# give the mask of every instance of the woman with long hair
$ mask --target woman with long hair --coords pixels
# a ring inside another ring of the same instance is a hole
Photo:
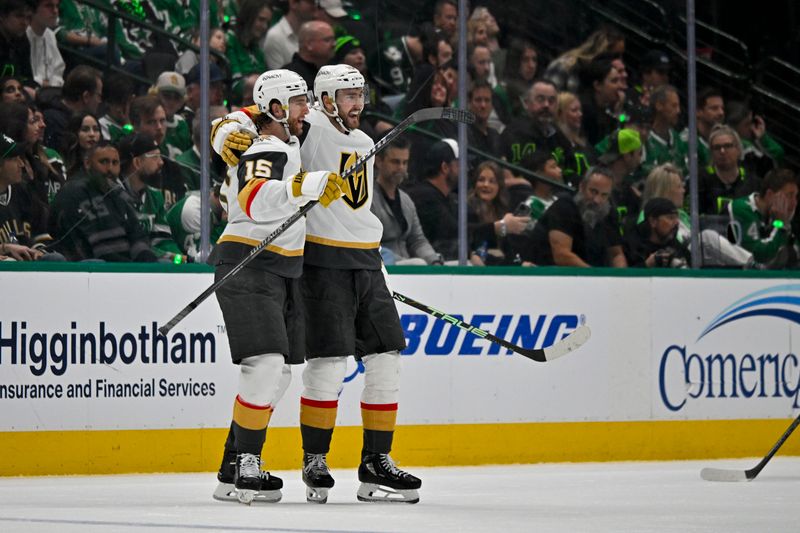
[[[468,233],[471,253],[470,260],[474,265],[512,264],[515,257],[510,257],[509,249],[506,237],[510,234],[520,234],[526,227],[530,217],[517,216],[509,212],[508,194],[505,188],[503,174],[498,165],[490,161],[485,161],[476,167],[474,174],[474,186],[468,194]]]
[[[566,90],[575,93],[580,92],[581,84],[580,71],[597,57],[602,54],[612,54],[620,56],[625,52],[625,36],[614,28],[606,27],[594,32],[580,45],[564,53],[549,64],[543,76],[552,81],[559,91]]]
[[[537,75],[539,57],[538,50],[532,42],[526,39],[516,38],[511,41],[507,51],[503,77],[494,89],[495,96],[494,100],[495,108],[502,122],[507,124],[515,117],[524,115],[524,98]]]
[[[101,139],[101,130],[99,120],[94,114],[87,112],[82,112],[74,115],[70,118],[65,129],[64,142],[60,152],[64,157],[66,169],[66,178],[70,179],[82,171],[85,153]]]
[[[243,0],[240,5],[235,27],[227,34],[226,53],[229,60],[231,72],[234,82],[234,93],[240,93],[243,77],[253,73],[261,73],[267,70],[266,61],[260,43],[269,28],[269,22],[272,16],[272,12],[268,0]]]
[[[559,93],[556,110],[556,125],[572,144],[573,161],[564,161],[563,169],[565,181],[576,187],[587,170],[595,161],[597,157],[596,151],[593,146],[588,143],[583,133],[582,124],[583,114],[581,100],[574,94],[566,91]]]

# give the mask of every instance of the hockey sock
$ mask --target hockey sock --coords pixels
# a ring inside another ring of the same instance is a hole
[[[390,453],[396,421],[398,403],[386,404],[369,404],[362,402],[361,407],[363,426],[363,453]]]
[[[300,416],[300,425],[304,451],[311,454],[328,453],[335,423],[337,412],[338,400],[326,401],[313,400],[305,397],[301,397]]]
[[[397,415],[399,392],[400,357],[398,352],[387,352],[363,357],[362,361],[365,368],[365,384],[361,399],[361,409],[364,432],[363,437],[363,453],[389,453],[391,450]]]
[[[338,404],[338,395],[343,383],[346,367],[346,357],[331,357],[329,358],[313,358],[308,361],[303,373],[304,388],[300,400],[300,421],[304,452],[313,454],[328,453],[336,420]]]
[[[247,403],[238,395],[234,403],[233,427],[237,453],[249,453],[260,456],[263,445],[265,441],[267,428],[273,408],[269,405],[261,406]]]
[[[230,427],[224,447],[222,462],[220,468],[220,472],[227,473],[230,469],[229,463],[235,461],[236,455],[235,434],[233,421]]]

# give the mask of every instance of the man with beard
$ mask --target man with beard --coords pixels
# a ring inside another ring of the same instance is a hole
[[[162,155],[168,155],[168,151],[164,142],[167,131],[167,117],[166,112],[157,95],[135,97],[130,107],[130,118],[135,133],[142,133],[150,136],[158,144]],[[148,177],[147,185],[155,188],[163,193],[165,208],[168,209],[184,196],[187,190],[181,166],[168,159],[162,159],[163,171],[155,173]]]
[[[95,259],[117,262],[155,262],[157,258],[151,250],[148,237],[139,224],[136,212],[126,199],[123,188],[117,182],[120,170],[118,148],[102,140],[87,151],[84,163],[84,174],[78,175],[67,181],[57,194],[51,206],[50,229],[55,240],[53,247],[72,261]]]
[[[549,80],[540,79],[535,81],[526,95],[524,105],[528,115],[518,117],[511,122],[501,135],[501,143],[505,157],[511,163],[519,165],[524,155],[539,150],[546,150],[552,152],[558,165],[562,168],[566,168],[566,164],[574,160],[572,153],[572,144],[566,137],[555,125],[555,114],[557,103],[557,91],[555,85]]]
[[[671,200],[664,198],[656,197],[649,200],[644,207],[644,220],[638,224],[633,230],[626,233],[624,247],[626,259],[631,267],[661,268],[687,268],[689,260],[689,253],[685,246],[676,239],[680,222],[677,208]]]
[[[458,184],[458,145],[454,139],[444,139],[433,144],[425,156],[423,172],[425,179],[408,191],[417,208],[419,219],[424,233],[429,242],[442,254],[445,260],[458,260],[458,207],[454,194]]]
[[[120,142],[119,149],[121,165],[121,183],[125,190],[128,201],[138,214],[138,219],[144,231],[149,235],[151,247],[155,255],[162,261],[180,263],[184,260],[179,247],[172,237],[170,227],[167,222],[164,196],[161,191],[147,184],[157,182],[163,166],[163,161],[156,141],[150,136],[144,133],[135,133],[123,138]]]
[[[563,197],[556,201],[543,215],[533,230],[531,246],[521,252],[522,259],[541,266],[551,265],[584,267],[601,266],[626,267],[627,263],[623,251],[622,242],[616,216],[611,212],[610,199],[613,184],[610,170],[602,167],[592,167],[579,185],[579,189],[574,198]]]
[[[697,128],[697,161],[698,169],[701,169],[710,163],[712,156],[710,144],[710,135],[715,126],[722,124],[725,118],[725,108],[723,96],[720,91],[714,88],[707,87],[698,91],[696,100],[697,106],[696,116]],[[688,126],[681,131],[680,139],[688,146],[689,135]]]
[[[403,138],[396,140],[376,155],[375,166],[375,193],[371,209],[383,225],[383,235],[381,239],[382,255],[386,264],[410,265],[441,264],[442,258],[429,243],[422,229],[414,202],[408,194],[399,188],[408,176],[409,145]],[[387,261],[387,255],[391,255],[392,261]]]

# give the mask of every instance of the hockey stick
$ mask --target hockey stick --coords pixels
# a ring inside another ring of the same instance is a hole
[[[261,242],[226,274],[210,286],[169,321],[158,329],[160,333],[165,335],[194,310],[201,303],[239,272],[273,241],[314,207],[319,202],[311,200],[286,220]],[[446,119],[470,124],[474,122],[475,118],[471,112],[459,109],[437,107],[421,109],[413,113],[401,122],[374,145],[371,150],[364,154],[350,167],[343,173],[342,178],[346,178],[354,174],[364,166],[369,159],[379,152],[412,125],[420,122],[439,119]]]
[[[591,334],[590,328],[585,324],[580,326],[565,338],[546,348],[534,349],[527,349],[513,344],[491,334],[486,331],[464,322],[457,318],[398,293],[393,291],[392,295],[394,299],[420,310],[468,332],[497,344],[535,361],[546,362],[559,358],[580,347],[587,342]]]
[[[754,467],[748,470],[725,469],[711,468],[703,468],[700,474],[702,479],[709,481],[722,481],[726,482],[747,481],[752,481],[760,472],[777,452],[784,443],[800,423],[800,414],[791,424],[763,459]]]

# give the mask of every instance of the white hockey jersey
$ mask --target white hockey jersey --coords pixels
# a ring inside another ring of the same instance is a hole
[[[300,208],[297,201],[291,197],[286,182],[301,171],[299,144],[297,137],[291,137],[288,144],[273,136],[266,136],[254,140],[253,144],[243,153],[237,166],[229,168],[226,180],[220,191],[228,213],[228,222],[215,248],[212,258],[213,264],[239,261]],[[266,270],[285,277],[299,277],[301,273],[305,235],[305,220],[301,218],[285,230],[250,263],[252,267]]]
[[[345,179],[342,198],[325,208],[318,207],[310,211],[307,216],[305,261],[310,265],[341,269],[381,269],[379,248],[383,230],[382,224],[370,209],[374,192],[373,175],[373,159],[369,159],[360,171]],[[361,156],[373,148],[374,144],[370,137],[360,130],[343,133],[336,128],[322,111],[314,108],[310,110],[304,121],[310,125],[301,146],[301,158],[305,169],[309,171],[336,171],[341,175]]]

